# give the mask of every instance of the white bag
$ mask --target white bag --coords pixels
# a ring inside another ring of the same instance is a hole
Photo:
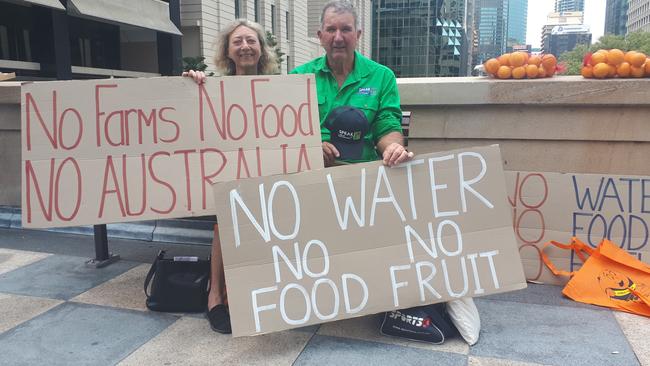
[[[467,297],[456,300],[449,301],[447,304],[447,311],[452,322],[458,330],[462,337],[470,346],[475,344],[478,340],[481,326],[478,310],[472,298]]]

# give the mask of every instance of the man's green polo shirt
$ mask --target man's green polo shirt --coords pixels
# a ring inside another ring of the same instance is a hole
[[[375,145],[380,138],[390,132],[402,132],[401,125],[401,117],[400,100],[395,77],[390,69],[367,58],[355,51],[355,60],[353,69],[340,89],[336,80],[326,62],[326,56],[319,57],[294,69],[289,73],[296,74],[315,74],[319,107],[322,141],[330,141],[330,130],[323,126],[329,111],[341,106],[350,106],[358,108],[363,111],[370,123],[370,131],[365,137],[362,159],[348,162],[358,162],[373,161],[380,158],[375,149]]]

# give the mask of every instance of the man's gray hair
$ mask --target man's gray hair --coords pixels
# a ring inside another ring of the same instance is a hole
[[[344,0],[334,0],[330,1],[324,5],[320,19],[321,30],[323,26],[324,17],[327,10],[332,9],[335,13],[339,14],[348,13],[352,15],[354,19],[354,23],[355,29],[359,30],[358,25],[358,16],[355,9],[353,5],[350,1]]]

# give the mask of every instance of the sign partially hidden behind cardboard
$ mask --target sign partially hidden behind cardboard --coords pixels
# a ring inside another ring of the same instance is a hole
[[[350,165],[295,174],[214,184],[216,206],[234,336],[251,335],[438,302],[460,297],[473,297],[525,288],[525,279],[512,227],[499,148],[491,146],[418,156],[402,167],[386,168],[379,162]]]
[[[191,78],[175,77],[160,78],[29,83],[22,86],[22,221],[24,227],[45,227],[78,225],[214,214],[211,183],[278,173],[287,173],[323,167],[319,121],[314,79],[312,75],[209,78],[205,84],[197,85]]]
[[[555,277],[541,260],[540,253],[545,243],[551,240],[568,243],[573,235],[595,248],[605,236],[645,263],[650,263],[649,229],[650,217],[650,177],[586,174],[507,171],[506,176],[508,191],[508,201],[511,207],[514,227],[527,279],[532,281],[555,284],[564,284],[568,279],[564,277]],[[545,251],[558,268],[568,271],[577,270],[583,262],[571,252],[553,247],[548,247]]]

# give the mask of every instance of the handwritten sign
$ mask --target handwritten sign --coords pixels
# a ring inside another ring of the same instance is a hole
[[[65,226],[214,214],[211,184],[221,181],[323,168],[317,102],[313,76],[291,75],[209,78],[207,83],[199,86],[190,79],[181,77],[30,83],[22,86],[22,205],[23,227]]]
[[[608,238],[630,253],[646,263],[650,263],[649,229],[650,217],[650,177],[538,172],[506,172],[508,195],[508,201],[512,209],[513,225],[523,261],[527,279],[540,282],[558,284],[566,283],[567,278],[554,276],[541,260],[540,254],[545,243],[551,240],[567,243],[574,235],[595,248],[603,238]],[[559,268],[568,271],[573,271],[580,268],[582,261],[571,252],[549,247],[545,251]]]
[[[215,184],[216,211],[220,221],[219,233],[224,258],[226,279],[234,336],[257,334],[470,296],[478,296],[524,288],[526,284],[512,228],[499,149],[493,146],[417,156],[400,167],[387,168],[379,162],[351,165],[314,171]]]

